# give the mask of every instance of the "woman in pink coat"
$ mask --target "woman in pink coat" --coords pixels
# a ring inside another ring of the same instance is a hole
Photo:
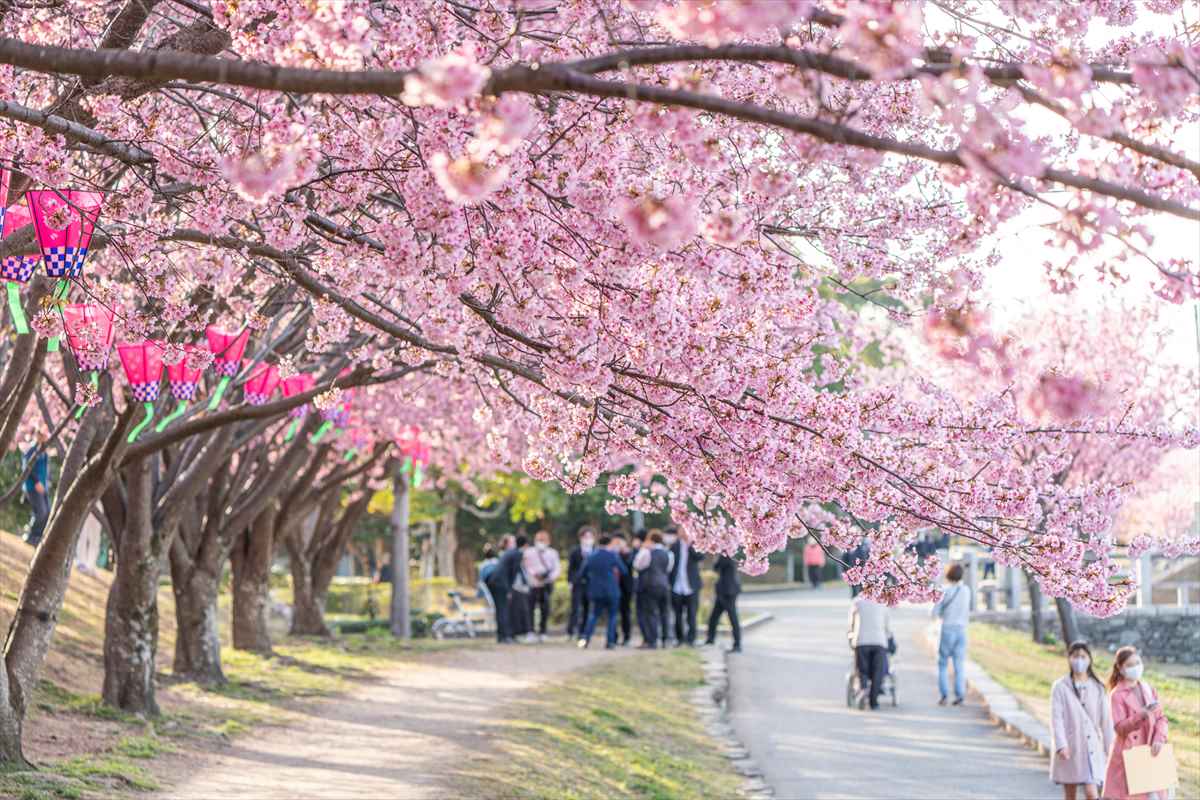
[[[1123,755],[1127,749],[1148,744],[1156,757],[1167,740],[1167,722],[1153,688],[1141,681],[1143,670],[1142,660],[1136,648],[1127,645],[1116,652],[1112,672],[1109,678],[1111,715],[1117,739],[1109,757],[1103,796],[1107,800],[1154,800],[1159,793],[1129,795]]]
[[[1063,787],[1065,800],[1076,800],[1078,787],[1082,787],[1087,800],[1097,800],[1101,784],[1104,780],[1108,754],[1114,738],[1109,705],[1104,685],[1093,671],[1091,651],[1086,643],[1076,641],[1068,649],[1069,674],[1056,681],[1051,691],[1051,728],[1052,732],[1051,779]]]

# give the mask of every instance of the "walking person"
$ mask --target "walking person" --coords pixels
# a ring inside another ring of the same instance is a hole
[[[44,436],[40,434],[26,441],[22,456],[22,470],[29,470],[23,485],[25,497],[31,507],[31,516],[24,540],[36,549],[41,540],[50,514],[49,473],[49,459],[46,449],[47,442]]]
[[[1108,680],[1110,713],[1116,739],[1109,754],[1102,795],[1107,800],[1165,800],[1166,792],[1153,792],[1136,796],[1129,793],[1123,752],[1135,747],[1149,745],[1153,756],[1157,756],[1168,739],[1168,723],[1155,690],[1143,680],[1144,665],[1138,650],[1131,645],[1117,649],[1111,673]]]
[[[849,618],[848,640],[855,653],[855,665],[859,676],[861,692],[865,692],[871,710],[878,710],[878,699],[883,687],[883,681],[887,671],[887,652],[892,633],[890,626],[890,614],[886,606],[869,599],[862,594],[852,600]]]
[[[545,530],[540,530],[535,534],[533,547],[526,549],[523,560],[523,566],[531,587],[531,619],[533,623],[529,636],[529,640],[545,641],[551,608],[551,602],[554,585],[561,573],[561,564],[557,551],[550,546],[550,532]]]
[[[642,649],[656,649],[660,642],[666,647],[666,633],[670,592],[669,576],[672,557],[663,545],[663,534],[658,529],[651,529],[634,559],[633,564],[638,573],[637,586],[637,614],[643,637]]]
[[[1101,785],[1104,780],[1108,754],[1114,738],[1109,704],[1104,685],[1093,671],[1091,651],[1085,642],[1074,642],[1068,649],[1068,674],[1055,681],[1051,691],[1051,726],[1052,738],[1050,774],[1052,781],[1062,786],[1065,800],[1076,800],[1078,790],[1081,786],[1087,800],[1098,800]]]
[[[637,547],[642,539],[635,534],[633,538],[634,546],[628,544],[621,534],[614,534],[613,538],[619,555],[626,568],[626,573],[621,577],[619,607],[621,646],[627,646],[631,639],[633,610],[632,603],[636,588],[635,571],[633,567],[633,562]]]
[[[588,602],[585,583],[582,574],[582,567],[587,558],[594,551],[595,535],[591,526],[583,526],[578,533],[578,544],[568,553],[568,582],[571,588],[571,600],[567,626],[567,639],[574,639],[577,633],[582,632],[588,616]]]
[[[741,643],[741,630],[737,607],[737,598],[741,588],[736,560],[721,554],[715,562],[714,567],[718,577],[715,588],[715,600],[707,624],[706,646],[715,644],[718,622],[722,613],[727,614],[732,628],[733,646],[729,652],[736,653],[742,652]]]
[[[932,615],[941,619],[941,628],[938,651],[938,682],[940,694],[939,705],[947,705],[949,692],[948,665],[953,660],[955,697],[953,705],[961,705],[965,699],[965,660],[967,644],[967,630],[970,614],[970,592],[962,585],[963,567],[956,563],[948,567],[945,574],[947,582],[942,597],[934,606]]]
[[[676,535],[676,540],[671,546],[674,562],[670,573],[672,607],[674,612],[674,627],[676,646],[694,646],[696,638],[696,620],[701,583],[699,565],[704,557],[691,546],[687,533],[672,526],[667,528],[667,533]]]
[[[578,645],[581,649],[588,647],[600,614],[606,614],[606,649],[615,649],[617,640],[617,617],[620,598],[620,579],[626,572],[626,568],[618,553],[611,537],[603,536],[599,539],[598,546],[587,559],[583,566],[590,605],[590,614]]]
[[[803,556],[810,584],[814,590],[819,589],[821,582],[821,575],[826,563],[826,558],[824,550],[814,538],[810,536],[809,540],[804,549]]]

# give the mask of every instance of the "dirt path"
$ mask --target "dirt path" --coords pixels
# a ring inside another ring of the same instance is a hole
[[[243,736],[189,770],[190,776],[159,796],[167,800],[322,800],[446,798],[448,776],[463,761],[486,750],[490,727],[498,722],[498,709],[523,691],[562,674],[632,652],[627,648],[607,653],[603,648],[580,651],[564,643],[530,646],[471,648],[432,654],[396,668],[381,681],[343,699],[314,706],[307,721],[291,727]]]

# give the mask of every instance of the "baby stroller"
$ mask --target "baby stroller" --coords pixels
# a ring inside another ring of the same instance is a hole
[[[851,646],[852,660],[851,669],[846,676],[846,704],[848,708],[864,709],[868,701],[867,681],[863,680],[858,671],[853,645]],[[889,638],[884,668],[884,676],[880,694],[889,696],[893,707],[898,706],[896,676],[892,669],[896,651],[896,646],[894,638]]]
[[[457,590],[448,592],[455,614],[435,620],[430,631],[435,639],[460,638],[476,638],[481,627],[486,628],[489,622],[494,619],[494,607],[490,592],[484,589],[482,593],[487,603],[487,609],[469,609],[463,602],[461,593]]]

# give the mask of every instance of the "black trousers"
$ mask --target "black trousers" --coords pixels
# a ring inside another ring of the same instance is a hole
[[[708,620],[706,642],[711,643],[715,642],[716,634],[720,616],[724,613],[728,615],[732,629],[734,647],[740,648],[741,642],[741,630],[737,607],[737,594],[725,594],[717,594]]]
[[[508,601],[510,624],[509,630],[511,636],[522,636],[532,632],[532,613],[531,592],[519,592],[514,590],[510,593]]]
[[[642,591],[637,594],[637,609],[639,625],[642,631],[644,642],[657,647],[660,642],[665,646],[667,637],[668,617],[668,594],[649,591]]]
[[[881,691],[886,667],[886,648],[878,645],[863,645],[855,648],[856,665],[860,678],[860,683],[866,689],[869,681],[868,697],[870,708],[878,708],[878,697]]]
[[[489,590],[492,591],[495,612],[497,635],[497,642],[504,642],[512,638],[510,622],[510,613],[508,601],[508,589],[494,590],[489,585]]]
[[[674,612],[675,628],[675,636],[677,641],[683,643],[694,644],[696,639],[696,621],[699,597],[698,592],[694,592],[689,595],[683,595],[672,593],[672,604]]]
[[[620,596],[619,605],[619,625],[622,644],[627,643],[630,639],[632,627],[632,604],[633,596],[632,592],[622,591]]]
[[[50,514],[48,494],[33,491],[26,494],[32,511],[27,533],[24,538],[27,543],[35,547],[40,543]]]
[[[809,580],[814,589],[819,588],[821,581],[821,572],[824,567],[817,565],[810,565],[807,567]]]
[[[586,587],[581,583],[571,584],[571,608],[568,620],[567,631],[568,635],[582,634],[588,618],[590,602],[587,596]]]
[[[532,618],[536,624],[532,627],[537,633],[546,634],[548,621],[550,615],[553,584],[548,584],[541,587],[533,587],[531,596],[532,604]]]

